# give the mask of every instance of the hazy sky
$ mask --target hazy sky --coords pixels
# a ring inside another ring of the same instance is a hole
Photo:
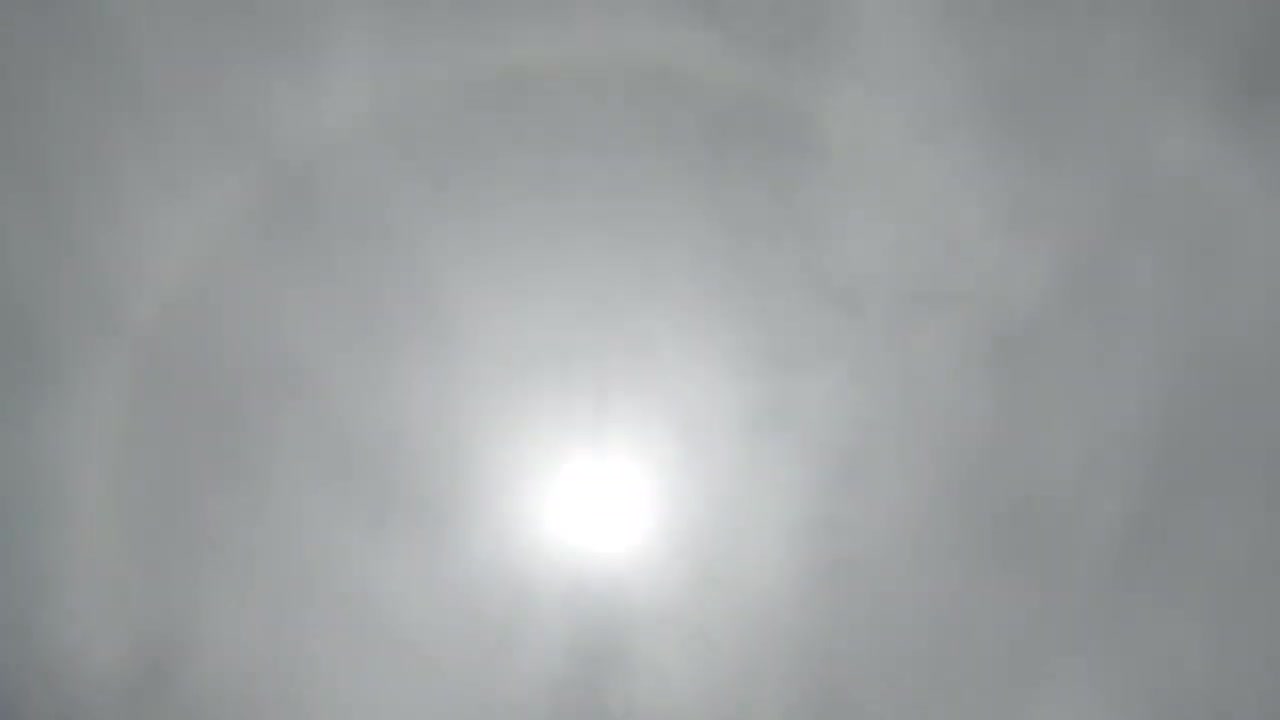
[[[633,718],[922,718],[1060,720],[1263,718],[1280,714],[1280,381],[1280,5],[1266,0],[983,0],[714,0],[389,2],[26,0],[0,8],[0,719],[587,718],[613,710]],[[607,435],[648,448],[665,475],[665,534],[650,557],[590,587],[520,535],[521,498],[561,449]]]

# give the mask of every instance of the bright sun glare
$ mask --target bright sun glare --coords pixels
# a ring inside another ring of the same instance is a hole
[[[541,505],[540,524],[545,538],[562,550],[593,557],[617,558],[637,552],[648,542],[654,529],[656,512],[653,479],[635,459],[617,452],[589,451],[573,455],[553,477]]]

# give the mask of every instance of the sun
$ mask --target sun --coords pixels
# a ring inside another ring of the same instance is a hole
[[[548,543],[563,552],[598,559],[617,559],[639,553],[650,542],[656,526],[656,489],[652,475],[640,460],[621,452],[608,450],[580,450],[569,457],[552,477],[540,504],[538,517],[541,533]]]

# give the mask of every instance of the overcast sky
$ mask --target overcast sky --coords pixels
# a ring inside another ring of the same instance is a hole
[[[633,718],[924,718],[1050,720],[1265,718],[1280,714],[1280,322],[1280,4],[1263,0],[982,0],[669,0],[267,1],[22,0],[0,8],[0,719],[600,718],[606,706]],[[521,498],[561,449],[605,435],[646,447],[665,475],[665,534],[650,557],[597,586],[530,547],[518,530]]]

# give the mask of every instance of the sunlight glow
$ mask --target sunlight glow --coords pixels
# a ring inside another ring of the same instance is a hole
[[[656,502],[653,478],[637,460],[621,453],[605,451],[583,451],[572,456],[554,476],[541,504],[539,520],[544,537],[562,551],[598,558],[618,558],[636,553],[649,541],[656,524]]]

